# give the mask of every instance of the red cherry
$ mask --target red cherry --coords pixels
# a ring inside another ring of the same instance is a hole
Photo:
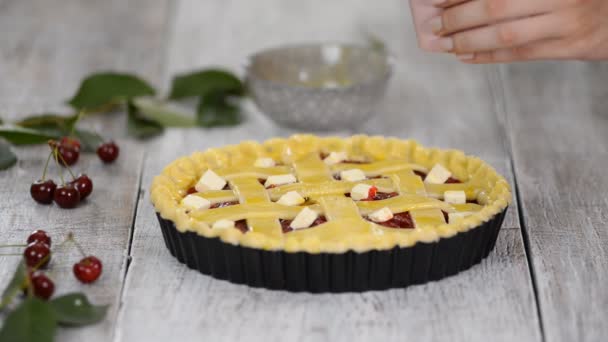
[[[61,208],[65,208],[67,209],[76,207],[80,201],[80,194],[74,185],[68,184],[57,188],[54,194],[54,200]]]
[[[28,245],[25,249],[23,254],[27,265],[31,267],[41,268],[46,266],[49,262],[51,258],[51,253],[49,245],[43,242],[35,242]]]
[[[378,189],[377,188],[376,186],[371,186],[369,190],[368,191],[368,195],[367,200],[374,200],[375,197]]]
[[[44,243],[50,247],[51,245],[51,239],[49,235],[43,230],[36,230],[30,234],[27,239],[27,243],[30,244],[34,242],[40,242]]]
[[[30,193],[32,198],[37,202],[43,204],[49,204],[52,202],[54,193],[57,187],[57,186],[53,181],[49,179],[50,180],[39,180],[32,184],[30,188]]]
[[[102,161],[106,163],[110,163],[114,161],[118,157],[119,153],[119,148],[112,140],[111,142],[107,142],[100,145],[97,150],[97,153],[99,157]]]
[[[78,191],[80,195],[80,200],[83,200],[90,195],[93,190],[93,183],[91,179],[85,174],[80,174],[76,179],[69,183],[70,184],[74,186]]]
[[[42,299],[47,300],[53,295],[55,286],[52,280],[48,278],[45,274],[39,271],[36,271],[30,275],[30,282],[33,290],[33,294],[37,297]]]
[[[70,146],[74,147],[79,150],[81,149],[81,144],[79,140],[75,138],[65,136],[63,137],[62,137],[59,143],[61,145],[66,146]]]
[[[93,256],[87,256],[79,261],[79,262],[74,264],[73,268],[73,272],[76,278],[81,282],[86,284],[91,283],[98,279],[102,272],[102,263],[97,257]]]
[[[78,161],[79,157],[79,149],[74,146],[60,144],[57,149],[60,155],[59,160],[60,165],[64,165],[70,166],[74,164]]]

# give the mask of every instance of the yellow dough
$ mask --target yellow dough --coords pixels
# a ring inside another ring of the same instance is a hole
[[[348,138],[296,135],[285,139],[275,138],[262,143],[248,141],[235,145],[212,149],[175,160],[154,178],[151,188],[151,201],[162,218],[172,221],[180,232],[191,231],[208,238],[219,237],[223,242],[267,250],[302,251],[310,253],[340,253],[350,250],[361,252],[411,246],[418,242],[432,242],[475,228],[505,209],[511,200],[509,184],[491,166],[476,157],[466,156],[462,151],[425,148],[411,140],[359,135]],[[239,202],[235,205],[212,209],[191,210],[179,203],[209,168],[228,182],[231,190],[214,190],[196,193],[212,203]],[[394,213],[409,212],[415,223],[415,229],[389,228],[362,218],[370,213],[386,206]],[[279,219],[293,219],[301,210],[304,205],[326,217],[327,222],[310,228],[283,233]],[[397,197],[373,201],[355,201],[344,195],[359,183],[377,186],[379,192],[397,192]],[[441,164],[463,183],[441,184],[426,184],[414,171],[427,172],[436,164]],[[293,174],[298,182],[266,189],[259,181],[274,175]],[[358,182],[336,180],[333,176],[343,171],[356,168],[363,171],[368,179]],[[479,203],[452,204],[441,201],[445,191],[464,191],[468,200],[475,200]],[[286,206],[275,202],[288,191],[296,191],[308,201],[299,206]],[[236,221],[245,219],[249,230],[245,234],[236,228],[212,229],[213,223],[222,219]],[[328,165],[321,158],[332,152],[345,152],[349,159],[344,163]],[[446,223],[442,212],[466,212],[471,214],[451,224]],[[272,158],[277,166],[260,168],[253,166],[258,158]]]

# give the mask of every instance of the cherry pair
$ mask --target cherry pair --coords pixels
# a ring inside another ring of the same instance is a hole
[[[78,161],[80,153],[81,145],[79,140],[69,137],[64,137],[58,142],[54,142],[54,147],[56,147],[59,155],[61,164],[65,166],[69,166],[73,165]],[[99,158],[105,163],[110,163],[116,160],[119,154],[119,147],[112,141],[101,144],[96,151]]]
[[[44,230],[35,230],[27,239],[28,246],[24,249],[24,257],[26,265],[29,267],[28,276],[28,281],[34,295],[43,299],[47,299],[51,297],[54,291],[54,282],[39,269],[45,267],[50,260],[51,254],[50,248],[51,244],[51,238]],[[93,282],[98,279],[102,272],[102,263],[96,256],[86,256],[73,265],[73,272],[76,278],[82,283],[88,284]],[[81,248],[77,245],[81,251]]]
[[[53,180],[39,180],[32,184],[30,188],[30,193],[32,198],[39,203],[44,204],[49,204],[54,201],[62,208],[73,208],[77,206],[79,202],[83,200],[90,195],[93,189],[93,184],[91,179],[85,174],[81,174],[70,182],[64,185],[58,187]]]
[[[64,137],[59,143],[53,140],[49,141],[49,146],[51,150],[46,162],[43,172],[42,179],[35,182],[30,186],[30,193],[32,198],[39,203],[44,204],[49,204],[54,201],[62,208],[74,208],[83,200],[90,195],[93,189],[93,184],[91,179],[85,174],[80,174],[77,178],[72,172],[68,165],[73,164],[73,157],[66,155],[62,151],[66,149],[72,150],[78,152],[81,144],[75,139]],[[62,182],[60,187],[51,179],[45,179],[49,163],[53,156],[57,164],[65,166],[72,177],[72,181],[65,183],[62,174],[60,174]]]

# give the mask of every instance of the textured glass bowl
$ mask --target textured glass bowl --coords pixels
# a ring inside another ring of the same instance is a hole
[[[251,56],[247,68],[247,85],[259,109],[280,125],[309,130],[327,130],[347,128],[355,128],[369,119],[375,112],[374,108],[382,98],[391,74],[391,67],[387,54],[371,48],[353,45],[327,43],[286,46],[265,50]]]

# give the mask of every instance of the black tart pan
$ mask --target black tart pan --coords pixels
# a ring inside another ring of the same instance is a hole
[[[326,253],[312,254],[304,252],[291,253],[282,251],[268,251],[224,243],[218,238],[207,238],[192,232],[179,232],[172,221],[164,219],[157,213],[165,243],[171,254],[189,267],[216,278],[240,284],[271,289],[313,293],[330,292],[356,292],[394,288],[400,288],[441,279],[467,269],[478,263],[494,248],[507,208],[486,222],[468,231],[431,243],[417,243],[411,247],[397,247],[387,250],[373,250],[361,253],[350,251],[343,253]]]

